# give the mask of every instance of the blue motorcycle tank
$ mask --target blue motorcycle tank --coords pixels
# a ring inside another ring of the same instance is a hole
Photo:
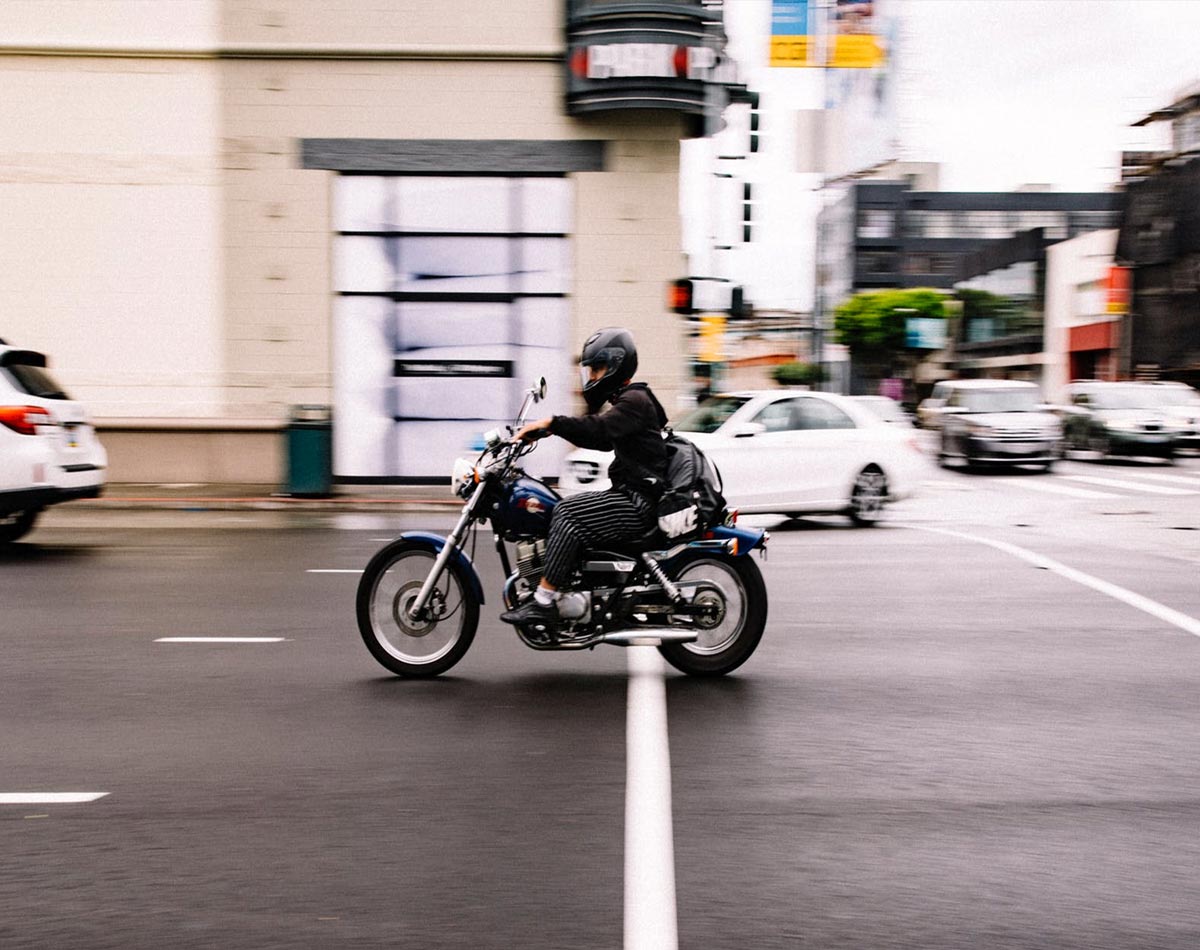
[[[494,513],[493,520],[513,534],[537,537],[547,537],[552,512],[560,497],[548,486],[531,476],[522,476],[511,485],[500,505],[500,509]]]

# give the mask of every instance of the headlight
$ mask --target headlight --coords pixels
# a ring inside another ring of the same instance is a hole
[[[454,495],[465,497],[469,492],[480,480],[479,472],[474,464],[467,459],[459,458],[455,460],[452,472],[451,488]]]

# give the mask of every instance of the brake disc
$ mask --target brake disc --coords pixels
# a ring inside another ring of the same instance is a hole
[[[421,621],[414,621],[409,612],[418,595],[423,584],[421,580],[413,580],[400,587],[393,599],[393,619],[400,631],[407,636],[418,638],[426,636],[435,629],[444,610],[444,602],[440,592],[436,588],[432,591],[424,612],[425,619]]]

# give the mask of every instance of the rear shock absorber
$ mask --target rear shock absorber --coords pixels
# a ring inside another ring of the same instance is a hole
[[[642,553],[641,559],[654,577],[662,586],[672,603],[678,604],[682,602],[683,596],[678,588],[665,573],[654,558],[648,553]]]

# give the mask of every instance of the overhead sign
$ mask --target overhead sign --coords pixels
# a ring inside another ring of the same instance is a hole
[[[719,11],[700,3],[622,2],[618,4],[596,0],[568,0],[567,11],[566,110],[571,115],[634,109],[670,110],[706,117],[716,122],[729,99],[723,87],[738,84],[738,65],[724,55],[725,37]]]
[[[1106,300],[1106,313],[1123,315],[1129,313],[1131,280],[1130,267],[1111,266],[1108,271],[1105,282]]]
[[[821,4],[811,0],[772,0],[772,23],[769,65],[779,67],[871,68],[883,65],[886,59],[884,44],[877,32],[876,7],[879,0],[834,0]]]

